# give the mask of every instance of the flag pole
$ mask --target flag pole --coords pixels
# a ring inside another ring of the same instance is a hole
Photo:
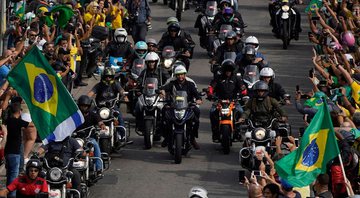
[[[347,183],[347,178],[345,173],[344,166],[342,161],[341,154],[338,154],[338,156],[340,163],[344,179],[347,192],[348,196],[350,196],[350,190],[346,183]]]

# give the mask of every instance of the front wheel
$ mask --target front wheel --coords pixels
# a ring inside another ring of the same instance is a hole
[[[181,19],[182,15],[181,17],[182,14],[182,11],[179,9],[177,9],[176,12],[176,17],[180,23]]]
[[[176,164],[180,164],[182,160],[182,156],[183,136],[182,134],[175,134],[175,138],[174,142],[175,146],[174,151],[175,162]]]
[[[145,149],[151,149],[153,144],[154,129],[153,124],[153,120],[145,120],[144,138],[144,140]]]
[[[282,37],[283,45],[283,49],[287,49],[289,44],[290,44],[290,38],[289,34],[288,21],[284,20],[283,23],[282,30],[283,32]]]
[[[222,125],[220,128],[220,134],[222,134],[221,143],[223,149],[223,153],[225,154],[229,154],[230,153],[231,139],[231,130],[229,125]]]
[[[109,138],[101,138],[99,141],[99,146],[101,151],[107,153],[109,156],[111,153],[112,149],[111,142]]]

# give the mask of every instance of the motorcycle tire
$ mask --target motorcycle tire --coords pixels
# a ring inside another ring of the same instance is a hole
[[[107,153],[109,155],[110,155],[112,151],[112,148],[110,140],[111,139],[105,138],[101,139],[99,141],[99,146],[101,151]]]
[[[290,42],[288,27],[289,23],[288,25],[288,21],[283,21],[283,25],[282,30],[283,31],[282,36],[283,45],[283,49],[287,49]]]
[[[168,0],[163,0],[163,4],[166,5],[168,4]]]
[[[145,120],[145,124],[144,137],[144,141],[145,149],[151,149],[153,144],[154,134],[154,127],[153,120]]]
[[[176,164],[180,164],[182,161],[182,151],[183,135],[181,134],[175,134],[175,138],[174,142],[175,146],[174,155],[175,162]]]
[[[224,125],[220,127],[220,133],[222,136],[221,140],[221,144],[223,149],[223,153],[225,154],[229,154],[230,153],[231,139],[231,130],[229,125]]]
[[[184,8],[181,8],[183,3],[183,0],[175,0],[178,1],[178,6],[176,10],[176,17],[180,23],[181,20],[182,10]]]

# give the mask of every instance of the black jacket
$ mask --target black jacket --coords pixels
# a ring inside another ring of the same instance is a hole
[[[179,33],[175,38],[174,36],[174,38],[170,36],[168,32],[165,32],[159,42],[158,45],[160,51],[166,46],[173,46],[175,51],[179,51],[183,52],[187,51],[191,52],[191,43],[193,43],[193,41],[188,39],[185,34],[181,29]]]
[[[166,84],[162,87],[160,89],[165,91],[166,93],[170,93],[171,96],[174,96],[176,90],[177,91],[186,91],[188,95],[188,99],[187,97],[188,102],[190,102],[194,101],[194,99],[198,100],[201,99],[201,96],[197,90],[195,84],[189,81],[185,80],[186,81],[180,84],[178,81],[179,80],[173,80]]]
[[[132,47],[132,44],[128,41],[127,41],[124,43],[117,43],[113,41],[111,41],[107,46],[105,49],[105,56],[119,57],[123,57],[125,59],[130,59],[133,57],[134,51]]]
[[[219,98],[217,99],[235,99],[237,98],[237,94],[241,92],[242,90],[243,84],[242,80],[235,75],[233,75],[229,78],[228,78],[224,75],[217,79],[215,79],[211,82],[211,86],[212,86],[214,90],[214,94]]]
[[[228,46],[225,41],[225,43],[221,44],[217,49],[215,53],[214,60],[217,62],[215,63],[221,64],[224,59],[224,56],[225,52],[235,52],[237,54],[242,52],[242,45],[241,47],[236,43],[232,44],[234,45]]]
[[[161,72],[161,70],[157,68],[156,70],[152,72],[148,71],[148,69],[143,70],[139,76],[137,80],[137,83],[140,89],[142,89],[144,85],[146,78],[157,78],[158,80],[159,86],[164,85],[167,80],[170,76],[167,74],[169,73]]]
[[[279,101],[280,100],[284,98],[284,96],[286,93],[282,86],[279,84],[275,82],[271,81],[270,80],[269,87],[269,91],[268,95],[273,98],[274,98]]]

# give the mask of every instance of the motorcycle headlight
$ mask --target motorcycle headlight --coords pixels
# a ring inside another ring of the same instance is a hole
[[[171,67],[173,61],[171,60],[173,59],[165,59],[164,62],[164,67],[168,69],[169,68]]]
[[[76,138],[77,142],[79,143],[80,147],[83,147],[84,145],[84,140],[83,140],[80,138]]]
[[[175,117],[179,120],[183,118],[185,114],[186,110],[184,109],[182,110],[175,110]]]
[[[263,128],[257,128],[256,130],[255,128],[254,134],[256,139],[259,140],[263,140],[265,138],[266,134],[266,130]]]
[[[288,5],[284,5],[281,7],[282,11],[287,12],[289,11],[290,7]]]
[[[152,105],[154,102],[156,98],[156,96],[147,97],[146,95],[145,99],[145,103],[148,105]]]
[[[51,170],[49,172],[50,179],[53,181],[60,181],[60,180],[62,176],[62,172],[60,168],[54,167],[55,168],[51,168]]]
[[[104,119],[108,119],[110,116],[110,109],[103,107],[105,108],[101,108],[99,112],[100,118],[106,120]]]

